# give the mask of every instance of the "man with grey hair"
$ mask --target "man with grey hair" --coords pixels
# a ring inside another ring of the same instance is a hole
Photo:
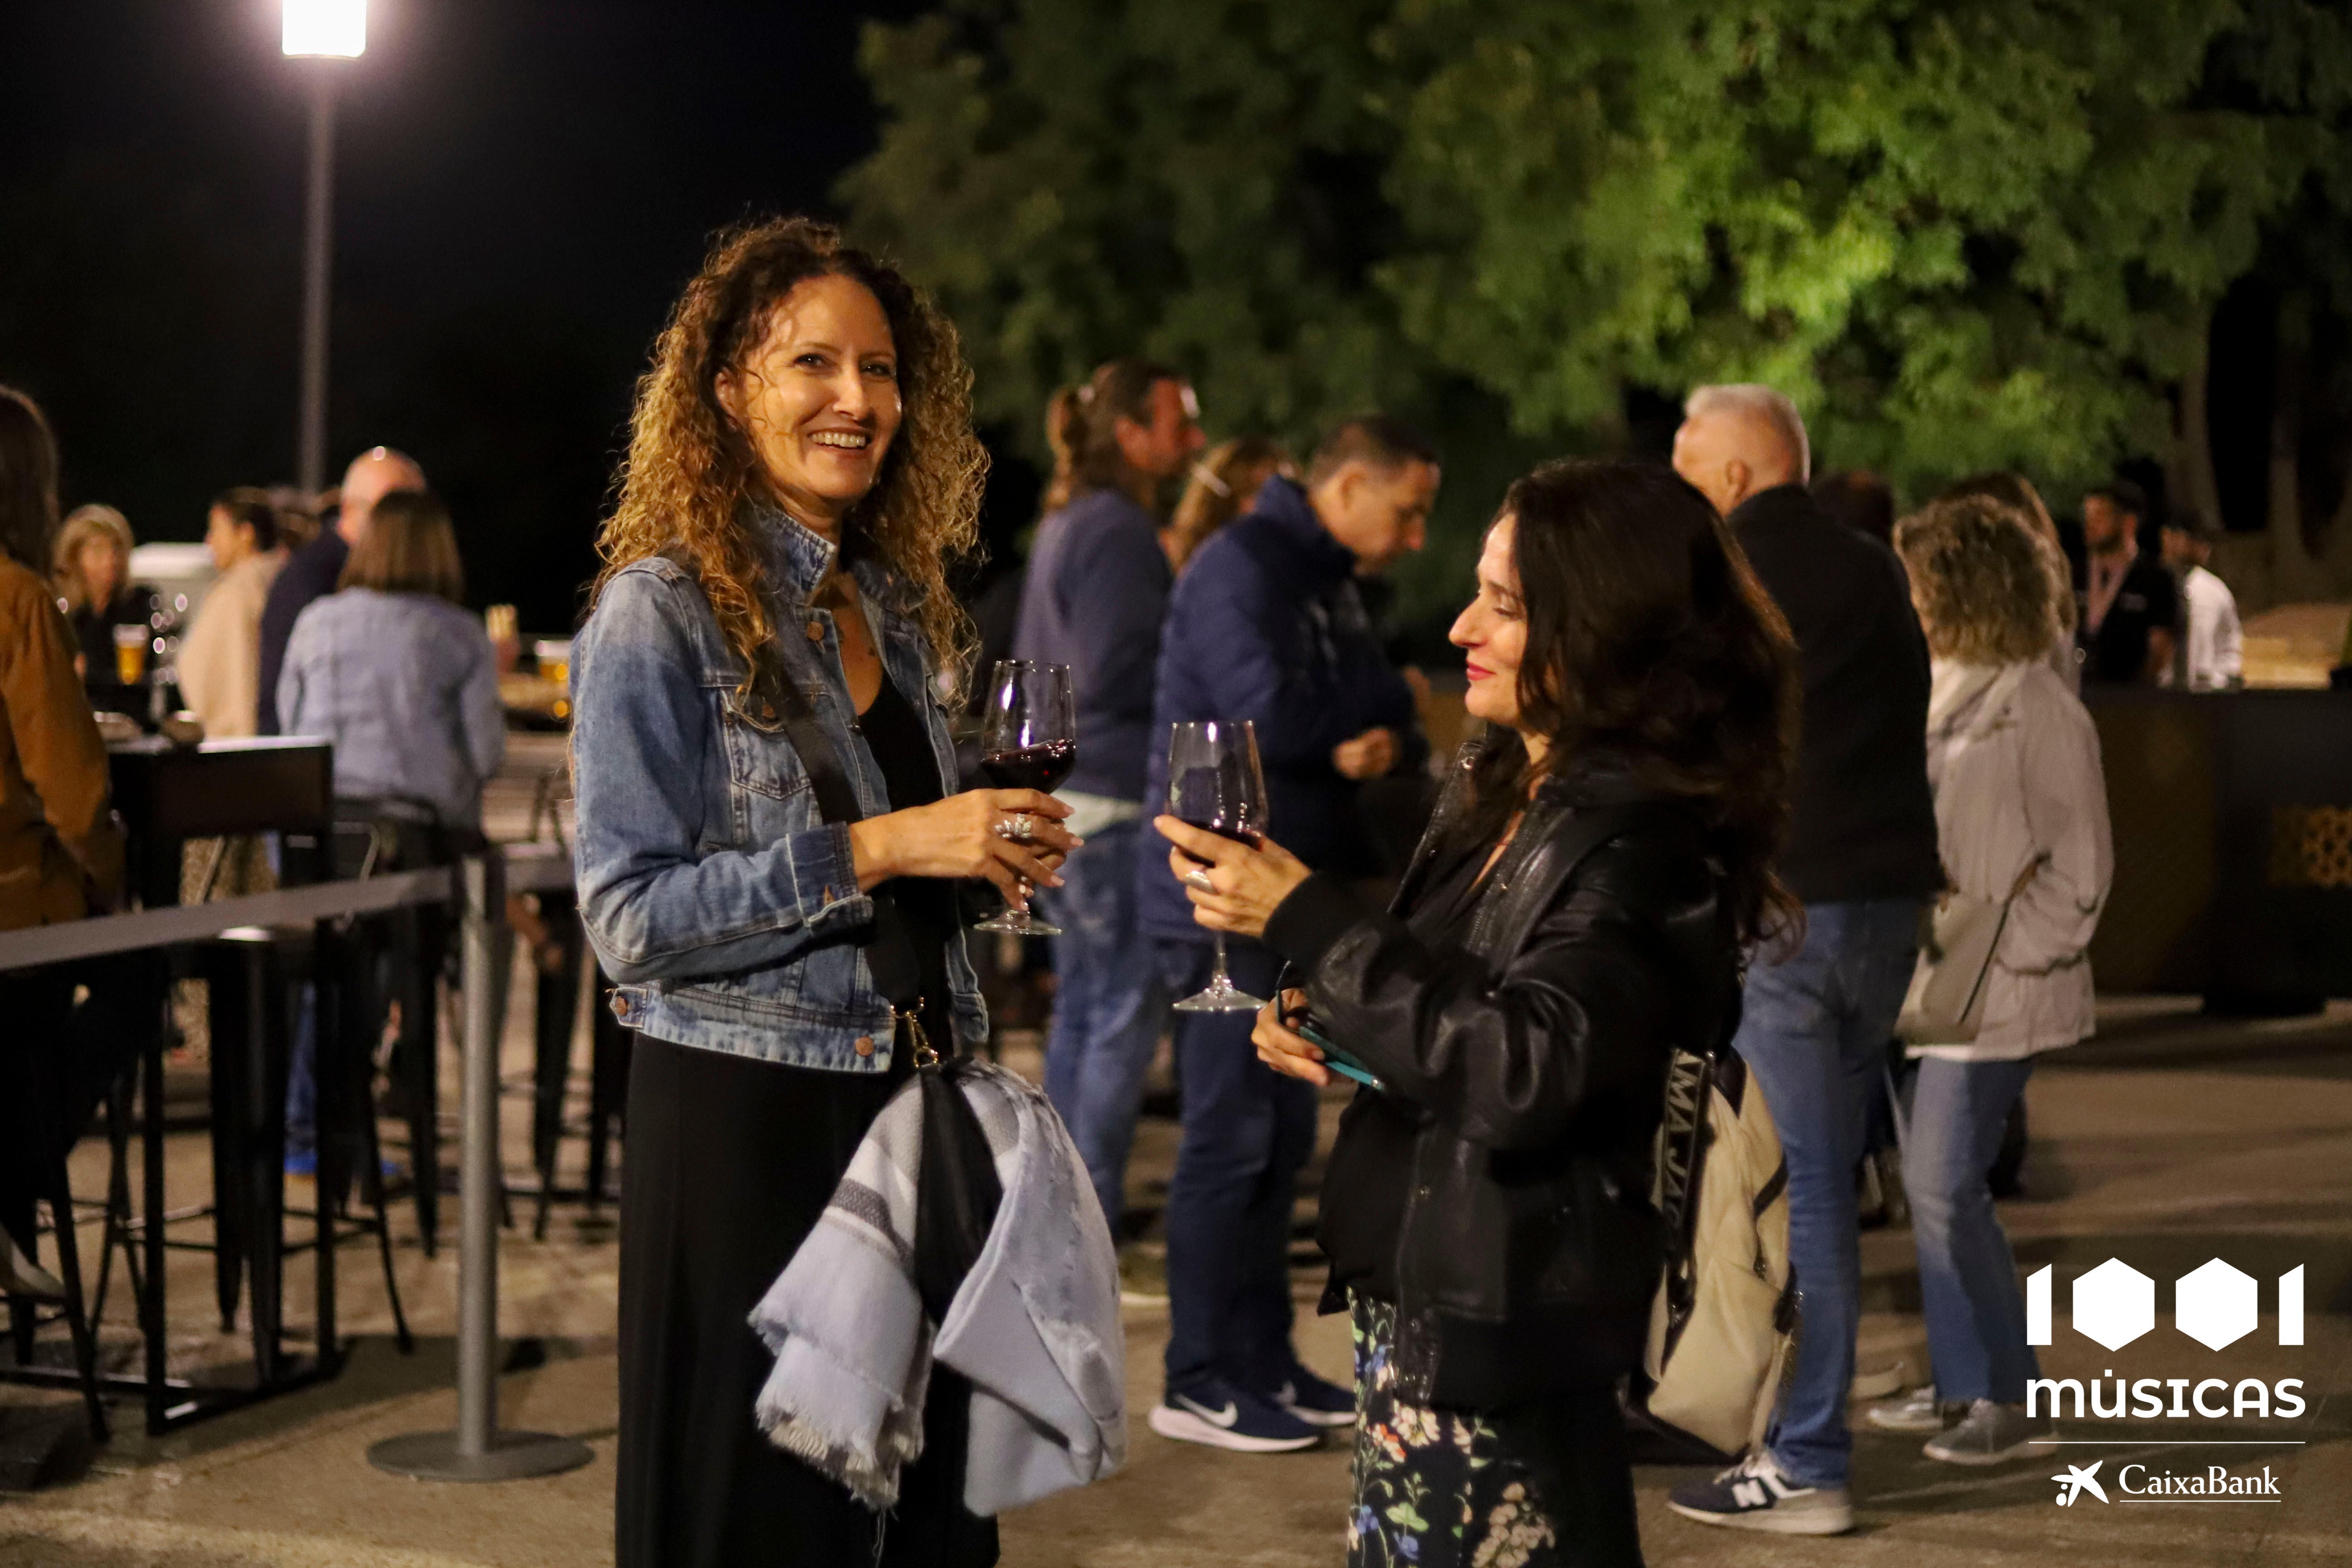
[[[1705,386],[1691,395],[1674,448],[1675,468],[1715,503],[1790,624],[1801,658],[1804,707],[1791,823],[1776,870],[1804,903],[1807,927],[1796,952],[1759,953],[1749,973],[1735,1047],[1759,1082],[1780,1131],[1789,1174],[1790,1247],[1805,1321],[1794,1370],[1763,1445],[1719,1477],[1675,1488],[1669,1506],[1699,1521],[1780,1533],[1832,1534],[1850,1529],[1848,1394],[1853,1370],[1860,1284],[1855,1173],[1884,1058],[1914,966],[1919,912],[1943,881],[1924,752],[1929,693],[1928,656],[1901,567],[1887,546],[1829,517],[1806,489],[1811,454],[1803,423],[1790,399],[1768,386]]]
[[[394,489],[425,489],[426,479],[414,458],[380,445],[356,457],[346,469],[339,493],[339,509],[335,521],[288,561],[273,582],[262,614],[257,735],[275,735],[281,731],[274,696],[295,620],[310,603],[333,592],[353,545],[362,537],[375,503]]]
[[[1805,426],[1792,400],[1778,390],[1756,383],[1699,387],[1685,401],[1685,418],[1675,440],[1674,465],[1679,473],[1706,495],[1727,520],[1752,497],[1780,486],[1806,484],[1811,479],[1811,455]]]

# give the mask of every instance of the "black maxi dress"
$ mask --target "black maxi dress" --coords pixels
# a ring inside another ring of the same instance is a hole
[[[622,1215],[619,1473],[616,1515],[617,1568],[832,1568],[842,1564],[982,1568],[998,1561],[996,1523],[962,1507],[970,1384],[943,1367],[935,1368],[925,1409],[925,1451],[903,1475],[897,1510],[878,1517],[826,1478],[771,1443],[753,1418],[754,1403],[774,1363],[747,1319],[817,1220],[875,1115],[914,1068],[903,1039],[886,1075],[803,1069],[640,1037],[631,1060]],[[887,678],[859,725],[896,810],[940,799],[938,765],[920,716]],[[952,1041],[945,953],[958,918],[951,883],[905,878],[890,883],[923,973],[923,1027],[937,1046]]]

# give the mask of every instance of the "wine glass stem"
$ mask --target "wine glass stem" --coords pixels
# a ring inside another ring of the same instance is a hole
[[[1222,990],[1230,988],[1231,983],[1227,971],[1226,949],[1224,934],[1221,931],[1213,935],[1214,967],[1210,984],[1212,989]]]

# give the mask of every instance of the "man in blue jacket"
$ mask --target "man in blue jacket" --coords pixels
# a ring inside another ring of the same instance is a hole
[[[1207,541],[1175,584],[1162,633],[1145,801],[1155,811],[1166,798],[1166,737],[1174,722],[1212,720],[1253,722],[1270,797],[1269,836],[1319,871],[1370,876],[1380,864],[1356,799],[1361,781],[1423,766],[1427,756],[1411,690],[1375,641],[1354,581],[1421,547],[1441,476],[1436,448],[1403,423],[1377,416],[1340,426],[1314,454],[1307,481],[1269,479],[1248,512]],[[1353,1423],[1353,1393],[1318,1379],[1297,1361],[1286,1259],[1296,1176],[1313,1150],[1317,1100],[1312,1087],[1266,1069],[1255,1057],[1250,1013],[1186,1013],[1176,1036],[1184,1125],[1166,1217],[1171,1328],[1164,1398],[1150,1419],[1162,1436],[1252,1453],[1307,1447],[1320,1428]],[[1210,971],[1210,942],[1168,867],[1166,843],[1147,834],[1139,866],[1139,926],[1158,943],[1163,973],[1178,996],[1200,990]],[[1228,966],[1237,986],[1270,997],[1281,965],[1269,948],[1230,942]]]

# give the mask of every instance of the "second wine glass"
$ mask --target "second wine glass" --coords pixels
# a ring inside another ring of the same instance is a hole
[[[1171,731],[1168,776],[1168,812],[1187,824],[1256,847],[1264,843],[1268,813],[1265,783],[1252,722],[1213,721],[1174,723]],[[1255,1011],[1265,1001],[1235,987],[1228,973],[1224,934],[1214,933],[1214,968],[1203,990],[1173,1005],[1176,1010],[1203,1012]]]
[[[1032,789],[1050,794],[1068,777],[1077,759],[1074,691],[1069,666],[1012,659],[998,661],[992,672],[982,735],[982,767],[991,784],[1000,788]],[[1027,910],[1008,908],[974,926],[976,930],[1025,936],[1060,935],[1060,929],[1033,917]]]

